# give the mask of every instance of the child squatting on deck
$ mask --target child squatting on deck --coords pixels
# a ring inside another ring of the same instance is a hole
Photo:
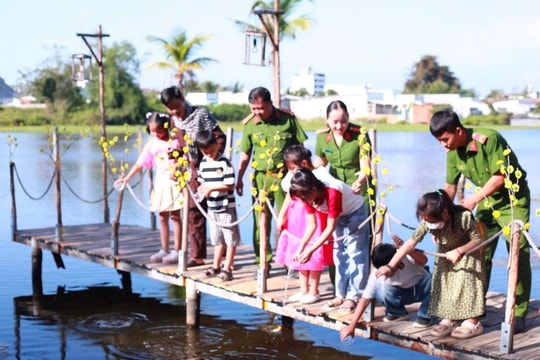
[[[376,273],[378,277],[385,276],[390,276],[395,272],[403,258],[428,234],[432,234],[436,242],[438,252],[444,254],[444,257],[436,257],[433,271],[429,314],[443,319],[431,329],[431,335],[441,337],[449,335],[453,337],[464,339],[480,335],[484,330],[478,318],[485,312],[484,288],[486,281],[485,264],[481,250],[466,254],[483,241],[477,222],[473,215],[468,209],[454,204],[444,189],[424,194],[418,201],[416,208],[416,214],[420,222],[410,239],[403,244],[387,265],[379,268]],[[463,320],[460,326],[456,325],[458,320]]]
[[[365,310],[374,297],[385,306],[386,315],[382,321],[394,321],[405,320],[410,317],[404,305],[421,302],[417,315],[417,319],[413,326],[423,328],[430,326],[432,321],[428,314],[428,309],[430,301],[431,283],[431,274],[423,267],[427,262],[427,257],[423,252],[414,249],[409,251],[390,276],[377,277],[375,271],[371,272],[367,285],[357,306],[350,324],[340,330],[340,336],[342,340],[349,336],[354,337],[354,330]],[[372,263],[376,270],[389,264],[396,252],[396,246],[382,243],[374,247],[372,254]],[[403,243],[397,236],[394,241],[398,247]]]
[[[125,177],[121,177],[115,181],[114,185],[123,187],[136,174],[143,168],[155,167],[155,183],[150,196],[150,211],[159,213],[161,249],[150,258],[151,262],[161,262],[169,264],[178,264],[178,252],[180,248],[182,228],[180,213],[182,205],[182,197],[175,174],[176,170],[178,157],[183,156],[179,141],[171,136],[167,127],[171,120],[169,115],[157,112],[147,113],[147,132],[153,136],[145,145],[135,164]],[[169,240],[170,236],[169,217],[172,221],[174,230],[174,249],[169,252]]]
[[[360,226],[367,218],[366,208],[361,196],[353,194],[352,189],[344,183],[337,180],[324,183],[315,176],[310,169],[299,168],[291,179],[290,192],[291,198],[296,197],[302,200],[308,214],[313,214],[317,211],[327,214],[327,224],[322,224],[323,230],[314,243],[307,246],[295,257],[295,261],[302,264],[308,262],[317,249],[325,243],[335,231],[335,235],[333,255],[336,267],[335,282],[335,298],[329,302],[329,306],[338,308],[344,312],[352,312],[366,284],[369,273],[369,232],[367,226]]]
[[[233,279],[232,271],[236,248],[240,241],[239,228],[237,223],[237,215],[234,191],[235,181],[234,169],[229,160],[219,151],[217,141],[212,131],[204,130],[197,133],[194,140],[194,145],[199,149],[203,156],[198,168],[198,180],[199,185],[197,193],[200,198],[207,200],[211,243],[214,247],[213,267],[205,271],[206,276],[216,276],[225,282]],[[225,254],[225,261],[221,270],[221,262]]]

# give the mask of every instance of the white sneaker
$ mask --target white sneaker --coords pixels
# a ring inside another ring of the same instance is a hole
[[[178,252],[174,250],[172,250],[169,254],[164,257],[163,258],[163,263],[170,264],[177,264],[178,262]]]
[[[159,263],[162,262],[163,259],[166,255],[167,257],[167,252],[162,249],[159,250],[159,251],[150,257],[151,262],[155,263]]]

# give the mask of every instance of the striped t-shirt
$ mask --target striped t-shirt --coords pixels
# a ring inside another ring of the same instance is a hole
[[[225,156],[221,155],[218,159],[214,161],[204,156],[198,168],[198,182],[207,184],[210,186],[217,184],[234,185],[235,181],[235,175],[233,167],[230,161]],[[207,199],[208,210],[215,212],[223,211],[227,208],[235,207],[235,202],[234,189],[229,191],[212,191],[209,195]]]

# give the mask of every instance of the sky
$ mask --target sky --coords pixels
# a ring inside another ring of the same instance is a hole
[[[291,76],[299,74],[301,67],[310,66],[314,72],[325,74],[327,84],[359,85],[366,84],[376,89],[391,89],[401,91],[415,63],[425,55],[435,55],[440,65],[446,65],[460,81],[464,89],[474,89],[477,95],[484,96],[494,89],[507,93],[520,92],[528,85],[540,91],[540,0],[451,0],[443,1],[421,0],[314,0],[304,2],[292,15],[296,16],[307,15],[313,20],[312,28],[297,34],[296,39],[283,39],[280,45],[282,89],[289,87]],[[142,87],[159,90],[174,83],[173,73],[148,68],[150,64],[165,60],[165,54],[158,44],[146,40],[149,35],[169,40],[182,29],[190,37],[209,34],[213,37],[197,53],[197,57],[209,57],[218,60],[195,73],[198,81],[214,81],[224,87],[239,83],[247,90],[257,86],[272,88],[272,68],[244,64],[244,33],[234,22],[238,20],[260,25],[258,18],[249,13],[253,0],[90,0],[0,0],[0,75],[8,85],[15,85],[21,78],[20,74],[34,70],[59,52],[69,62],[73,53],[88,53],[87,47],[76,33],[97,33],[99,25],[109,37],[104,39],[104,46],[127,41],[134,45],[141,64],[140,73],[136,79]]]

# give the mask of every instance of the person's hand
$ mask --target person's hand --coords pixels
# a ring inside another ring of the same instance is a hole
[[[385,265],[380,267],[379,267],[376,272],[376,277],[378,278],[382,276],[389,277],[391,276],[393,272],[391,268],[389,266]]]
[[[303,251],[299,258],[299,262],[302,264],[303,264],[309,261],[313,253],[313,250],[309,249],[305,249],[307,250]]]
[[[456,248],[456,249],[446,252],[446,259],[452,262],[452,264],[454,264],[458,262],[463,256],[463,253],[461,252]]]
[[[340,332],[340,338],[342,342],[346,337],[350,336],[350,337],[354,338],[355,335],[354,328],[353,324],[349,324],[341,329]]]
[[[276,221],[276,227],[278,232],[280,232],[282,231],[284,227],[285,219],[284,219],[280,216],[279,215]]]
[[[362,186],[362,184],[360,180],[356,180],[351,186],[353,193],[358,194],[360,194]]]
[[[460,201],[460,205],[466,208],[471,211],[473,211],[477,204],[477,202],[471,197],[466,197]]]
[[[239,196],[242,196],[243,194],[243,181],[240,179],[238,179],[236,183],[236,191]]]
[[[403,244],[404,242],[400,237],[396,235],[391,235],[392,239],[396,247],[396,248],[400,248]]]

